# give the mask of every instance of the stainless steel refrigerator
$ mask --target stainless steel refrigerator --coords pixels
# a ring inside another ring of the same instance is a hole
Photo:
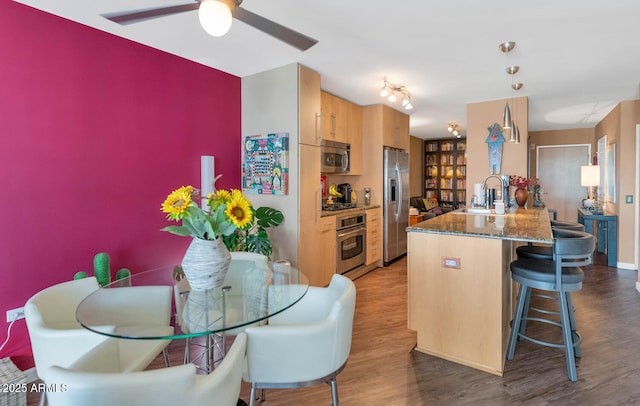
[[[385,266],[407,253],[407,240],[406,227],[408,226],[409,192],[409,165],[408,152],[388,148],[384,148],[384,201],[383,214],[384,218],[383,259]]]

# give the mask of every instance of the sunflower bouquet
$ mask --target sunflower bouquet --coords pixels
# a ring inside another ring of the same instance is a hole
[[[200,208],[196,201],[201,200],[200,191],[191,186],[183,186],[171,192],[162,204],[161,211],[167,214],[167,219],[175,221],[181,221],[183,225],[174,225],[165,227],[161,230],[180,236],[189,236],[205,240],[214,240],[219,237],[228,236],[239,230],[244,230],[250,228],[253,222],[253,209],[251,203],[242,195],[241,191],[235,189],[229,190],[217,190],[204,198],[205,208]]]

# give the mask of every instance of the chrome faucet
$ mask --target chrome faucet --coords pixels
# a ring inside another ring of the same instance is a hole
[[[490,207],[488,199],[486,196],[486,185],[488,180],[492,178],[499,180],[500,186],[500,192],[502,195],[503,191],[503,178],[497,175],[488,175],[483,182],[483,191],[485,191],[485,205],[488,210]]]

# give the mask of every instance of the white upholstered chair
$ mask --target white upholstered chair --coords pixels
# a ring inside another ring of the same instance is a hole
[[[91,350],[109,338],[83,328],[76,319],[76,310],[80,302],[99,287],[95,277],[65,282],[47,288],[37,293],[29,299],[25,305],[25,316],[29,334],[37,373],[40,378],[46,381],[42,374],[45,369],[53,365],[67,367]],[[160,334],[170,334],[174,330],[169,326],[171,310],[171,287],[154,287],[148,290],[146,286],[143,292],[134,288],[136,300],[146,299],[146,306],[132,306],[124,300],[119,289],[113,290],[125,310],[121,316],[156,324],[152,327]],[[119,347],[119,352],[123,359],[123,370],[131,371],[144,369],[168,344],[171,340],[136,340],[114,339]]]
[[[115,364],[107,368],[103,365],[113,363],[101,356],[110,352],[99,348],[96,353],[90,352],[68,368],[53,366],[47,369],[45,373],[49,382],[67,385],[47,395],[51,406],[83,406],[87,405],[98,406],[128,405],[145,406],[170,405],[183,406],[236,406],[240,391],[246,346],[246,335],[241,333],[235,339],[225,358],[210,375],[196,375],[196,367],[192,364],[188,364],[166,368],[127,373],[95,372],[97,370],[118,369]],[[110,346],[108,340],[100,346]]]
[[[270,318],[267,326],[251,327],[245,330],[248,337],[247,350],[247,365],[243,379],[252,384],[250,405],[255,405],[257,389],[262,389],[262,400],[265,388],[294,388],[314,385],[325,382],[331,385],[333,405],[338,405],[336,376],[345,366],[350,352],[356,295],[355,286],[349,278],[335,274],[327,288],[311,287],[305,296],[297,303],[283,312]]]

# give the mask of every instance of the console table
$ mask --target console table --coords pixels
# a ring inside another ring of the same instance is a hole
[[[595,214],[586,209],[578,208],[578,222],[584,225],[585,231],[595,236],[593,221],[597,222],[597,251],[603,254],[606,250],[607,258],[607,266],[613,267],[617,267],[618,250],[617,237],[617,215],[605,212],[601,214]]]

